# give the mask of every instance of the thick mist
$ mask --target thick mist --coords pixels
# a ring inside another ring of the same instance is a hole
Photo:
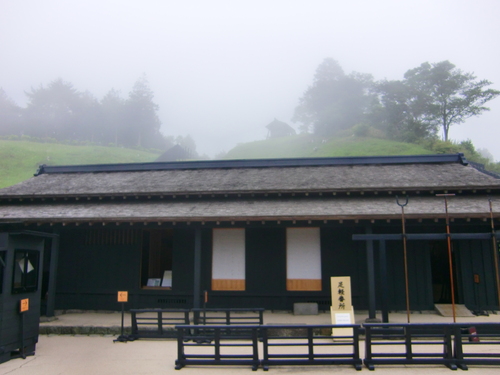
[[[431,63],[448,60],[464,71],[493,82],[492,88],[500,89],[500,50],[498,46],[500,3],[494,0],[462,1],[401,1],[393,0],[340,2],[328,0],[306,1],[281,0],[255,1],[165,1],[89,0],[85,2],[70,2],[62,0],[0,1],[0,88],[21,107],[28,101],[26,92],[60,78],[82,91],[87,90],[100,100],[113,88],[125,99],[140,76],[146,76],[156,104],[162,133],[171,136],[191,136],[195,141],[198,153],[213,156],[240,143],[266,138],[266,126],[275,118],[299,129],[299,125],[291,121],[300,98],[312,83],[316,68],[325,58],[332,57],[347,71],[371,74],[375,80],[401,80],[405,72],[427,61]],[[486,104],[492,110],[450,129],[450,139],[458,141],[470,138],[477,148],[486,148],[500,161],[500,149],[495,145],[499,134],[500,102],[498,98]]]

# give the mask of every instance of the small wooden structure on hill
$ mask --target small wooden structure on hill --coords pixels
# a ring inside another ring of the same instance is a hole
[[[155,161],[160,162],[177,161],[193,159],[194,155],[189,151],[184,148],[178,144],[176,144],[176,145],[172,147],[159,156]]]
[[[268,130],[267,138],[276,138],[288,136],[296,134],[295,130],[290,126],[284,122],[280,121],[275,118],[271,123],[269,123],[266,127]]]

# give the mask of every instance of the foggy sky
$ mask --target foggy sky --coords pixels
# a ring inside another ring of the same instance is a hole
[[[500,2],[496,0],[424,0],[412,1],[390,0],[343,1],[329,0],[229,0],[138,1],[124,0],[0,0],[0,85],[19,106],[26,103],[24,92],[60,77],[82,91],[87,90],[100,100],[111,88],[120,90],[122,98],[126,98],[135,81],[145,73],[154,92],[163,133],[167,135],[191,135],[197,144],[197,151],[212,156],[221,151],[227,151],[238,143],[264,139],[266,135],[265,126],[275,118],[299,128],[290,121],[299,99],[312,81],[316,67],[327,57],[335,58],[347,73],[354,71],[372,74],[375,79],[402,79],[404,72],[425,62],[450,61],[465,72],[474,72],[478,78],[493,81],[492,88],[500,89]],[[470,138],[477,148],[486,148],[500,161],[500,149],[497,145],[500,134],[500,97],[487,104],[492,110],[450,129],[450,138],[458,141]]]

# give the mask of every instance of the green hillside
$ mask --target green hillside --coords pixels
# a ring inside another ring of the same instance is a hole
[[[325,139],[319,138],[312,135],[298,135],[294,136],[256,141],[248,143],[240,144],[228,152],[225,157],[227,159],[239,159],[295,157],[327,157],[360,156],[403,155],[432,154],[433,152],[421,146],[414,144],[393,141],[385,139],[359,137],[349,136],[351,137]]]
[[[250,142],[238,145],[229,151],[223,158],[228,159],[284,158],[289,157],[339,157],[360,156],[409,155],[464,152],[469,160],[487,164],[487,169],[496,172],[500,172],[500,163],[490,163],[475,153],[471,144],[472,150],[464,149],[463,145],[437,141],[431,149],[415,144],[392,141],[386,139],[350,136],[339,138],[324,139],[308,134]],[[159,156],[159,152],[149,152],[117,147],[81,146],[51,143],[0,140],[0,188],[12,185],[32,177],[40,164],[55,165],[94,164],[111,163],[152,162]]]
[[[0,140],[0,188],[12,185],[32,177],[39,165],[43,164],[52,165],[64,165],[87,164],[140,162],[150,162],[155,160],[160,155],[157,153],[114,147],[88,146],[79,146],[63,144]]]

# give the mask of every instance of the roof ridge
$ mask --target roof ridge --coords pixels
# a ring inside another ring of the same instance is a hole
[[[220,169],[245,168],[299,167],[347,165],[402,164],[451,163],[459,163],[466,166],[469,163],[461,152],[456,154],[403,155],[383,156],[332,157],[300,158],[262,159],[205,160],[194,161],[157,162],[141,163],[106,164],[51,166],[45,165],[40,165],[35,175],[61,173],[87,173],[110,172],[122,172],[168,170],[193,169]]]

